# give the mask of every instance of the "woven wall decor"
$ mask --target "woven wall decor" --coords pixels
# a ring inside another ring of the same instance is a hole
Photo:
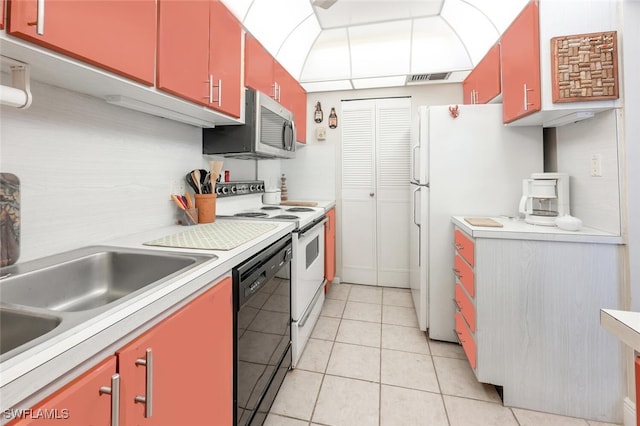
[[[592,33],[551,38],[552,85],[553,91],[552,95],[554,103],[617,99],[619,97],[618,90],[618,69],[617,32],[610,32]]]

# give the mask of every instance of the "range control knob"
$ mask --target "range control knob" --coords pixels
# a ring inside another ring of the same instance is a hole
[[[222,194],[228,194],[229,192],[229,187],[225,186],[222,189]]]
[[[217,195],[220,195],[222,192],[222,188],[220,186],[216,186],[215,190]]]
[[[237,188],[236,186],[232,186],[231,189],[231,193],[233,194],[237,193]]]
[[[254,192],[256,190],[256,186],[252,184],[251,186],[250,184],[250,192]]]

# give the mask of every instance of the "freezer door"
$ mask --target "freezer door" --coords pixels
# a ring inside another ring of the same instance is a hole
[[[425,186],[417,185],[412,183],[410,186],[410,209],[412,218],[410,224],[410,257],[409,268],[410,286],[420,330],[426,331],[428,324],[428,241],[427,237],[428,229],[428,197],[429,189]]]

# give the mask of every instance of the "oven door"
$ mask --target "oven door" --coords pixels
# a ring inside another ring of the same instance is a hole
[[[294,232],[293,237],[292,287],[292,317],[293,321],[300,321],[310,306],[319,288],[323,285],[324,279],[324,225],[326,222],[326,218],[315,223],[305,230]]]

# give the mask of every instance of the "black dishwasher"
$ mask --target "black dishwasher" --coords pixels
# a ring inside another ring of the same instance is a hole
[[[234,367],[234,424],[239,425],[262,425],[288,370],[291,366],[291,296],[290,267],[292,255],[291,237],[288,235],[233,269],[234,301],[235,312]]]

